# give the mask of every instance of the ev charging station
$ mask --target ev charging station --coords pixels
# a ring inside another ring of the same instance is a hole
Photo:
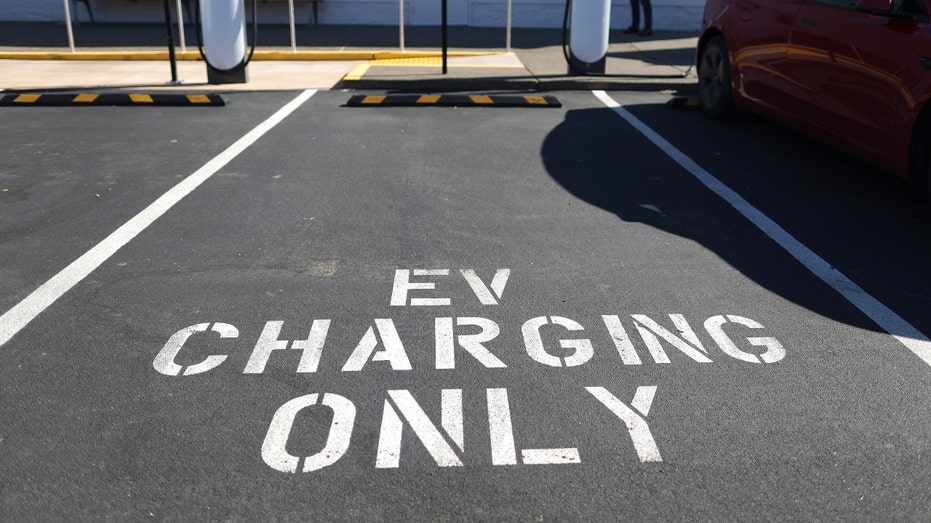
[[[198,5],[202,42],[201,52],[207,66],[208,82],[213,84],[246,83],[248,79],[247,68],[248,64],[244,0],[199,0]]]
[[[570,4],[571,10],[570,17],[571,25],[568,45],[569,49],[568,56],[570,71],[584,74],[593,73],[604,73],[609,40],[611,0],[583,0],[579,1],[567,0]]]

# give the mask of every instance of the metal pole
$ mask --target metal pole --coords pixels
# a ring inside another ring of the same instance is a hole
[[[163,0],[166,29],[166,35],[168,46],[171,71],[172,78],[170,83],[175,84],[179,83],[178,81],[174,42],[173,26],[172,25],[170,9],[170,0]]]
[[[512,0],[507,0],[507,8],[506,31],[506,49],[507,53],[511,53],[511,40],[512,18]]]
[[[293,0],[288,0],[289,8],[290,31],[292,52],[297,52],[296,45],[295,22],[294,5]]]
[[[399,0],[399,27],[400,51],[403,52],[405,51],[404,31],[404,0]]]
[[[182,53],[186,53],[186,45],[184,25],[183,16],[182,4],[182,0],[176,0],[176,9],[178,20],[179,36]]]
[[[70,51],[75,54],[75,49],[74,40],[70,10],[69,0],[63,0],[65,15],[66,28]]]
[[[448,38],[447,40],[448,32],[447,3],[447,0],[442,0],[442,74],[447,74]]]

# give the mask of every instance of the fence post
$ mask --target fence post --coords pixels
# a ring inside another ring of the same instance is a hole
[[[506,29],[506,49],[507,53],[511,54],[511,40],[512,18],[512,0],[507,0],[507,6]]]
[[[404,0],[399,0],[399,30],[400,50],[402,53],[405,51],[404,30]]]
[[[182,4],[182,0],[176,0],[176,10],[178,19],[179,37],[180,44],[182,53],[186,53],[186,45],[184,25],[183,16]]]
[[[168,47],[172,79],[171,80],[171,84],[179,84],[178,80],[174,41],[173,29],[170,10],[170,0],[163,0],[166,31],[166,36]]]
[[[297,49],[296,48],[295,19],[294,8],[294,4],[293,0],[288,0],[289,9],[290,32],[292,52],[296,53]]]
[[[75,53],[75,48],[70,9],[69,0],[63,0],[64,9],[65,15],[65,21],[67,34],[70,50],[73,53]]]

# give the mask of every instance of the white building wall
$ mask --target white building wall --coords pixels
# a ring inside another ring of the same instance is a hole
[[[705,0],[652,0],[653,22],[653,29],[699,30]],[[548,28],[561,27],[565,11],[565,2],[561,0],[512,0],[512,26],[517,27],[543,27]],[[470,17],[467,25],[501,27],[506,25],[506,2],[502,0],[469,0]],[[629,1],[621,0],[612,0],[611,15],[611,27],[617,29],[629,27],[631,19],[631,9]],[[644,17],[641,12],[641,24]]]
[[[318,0],[320,23],[339,25],[397,25],[399,18],[399,0]],[[96,19],[103,22],[157,22],[162,20],[163,13],[162,0],[90,0]],[[448,16],[451,24],[481,27],[505,27],[507,0],[448,0]],[[704,0],[653,0],[653,29],[690,30],[699,29]],[[517,27],[553,28],[561,26],[565,7],[565,0],[512,0],[512,26]],[[0,21],[64,21],[64,9],[62,0],[0,0]],[[440,0],[405,0],[405,23],[411,25],[439,25]],[[287,3],[282,0],[259,0],[259,18],[261,22],[287,23]],[[623,28],[629,25],[631,16],[629,0],[612,0],[612,28]],[[308,21],[310,17],[309,1],[295,0],[296,15],[300,21]],[[88,20],[83,3],[71,0],[72,16],[82,20]]]

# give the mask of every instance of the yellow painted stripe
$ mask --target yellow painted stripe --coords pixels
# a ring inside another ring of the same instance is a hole
[[[146,94],[130,94],[129,96],[132,102],[137,103],[153,103],[153,100],[150,95]]]
[[[386,96],[384,95],[368,95],[362,100],[361,104],[381,104],[385,100]]]
[[[99,96],[99,94],[89,93],[78,94],[75,98],[73,98],[72,102],[79,103],[91,103],[95,101]]]
[[[361,79],[369,69],[370,64],[367,62],[356,65],[344,78],[344,80],[357,81]]]
[[[15,103],[33,103],[37,101],[42,96],[38,94],[22,94],[18,96],[12,101]]]
[[[394,58],[374,60],[371,65],[380,66],[398,65],[419,66],[437,66],[442,65],[442,57],[406,57],[404,58]]]
[[[417,103],[420,104],[435,104],[440,100],[441,96],[439,95],[423,95],[418,98]]]
[[[469,97],[473,103],[478,104],[494,104],[493,100],[487,95],[470,95]]]
[[[193,94],[191,95],[187,95],[187,99],[192,103],[197,104],[210,103],[210,99],[207,95],[199,94]]]
[[[524,96],[525,100],[529,103],[535,105],[548,105],[548,101],[544,97],[540,96],[535,96],[527,95],[529,96]]]
[[[401,58],[405,59],[410,58],[432,57],[441,58],[443,53],[434,51],[421,52],[403,51],[373,51],[372,60],[388,60]],[[481,56],[502,55],[505,53],[489,52],[476,52],[454,51],[449,51],[447,57],[470,57]]]

